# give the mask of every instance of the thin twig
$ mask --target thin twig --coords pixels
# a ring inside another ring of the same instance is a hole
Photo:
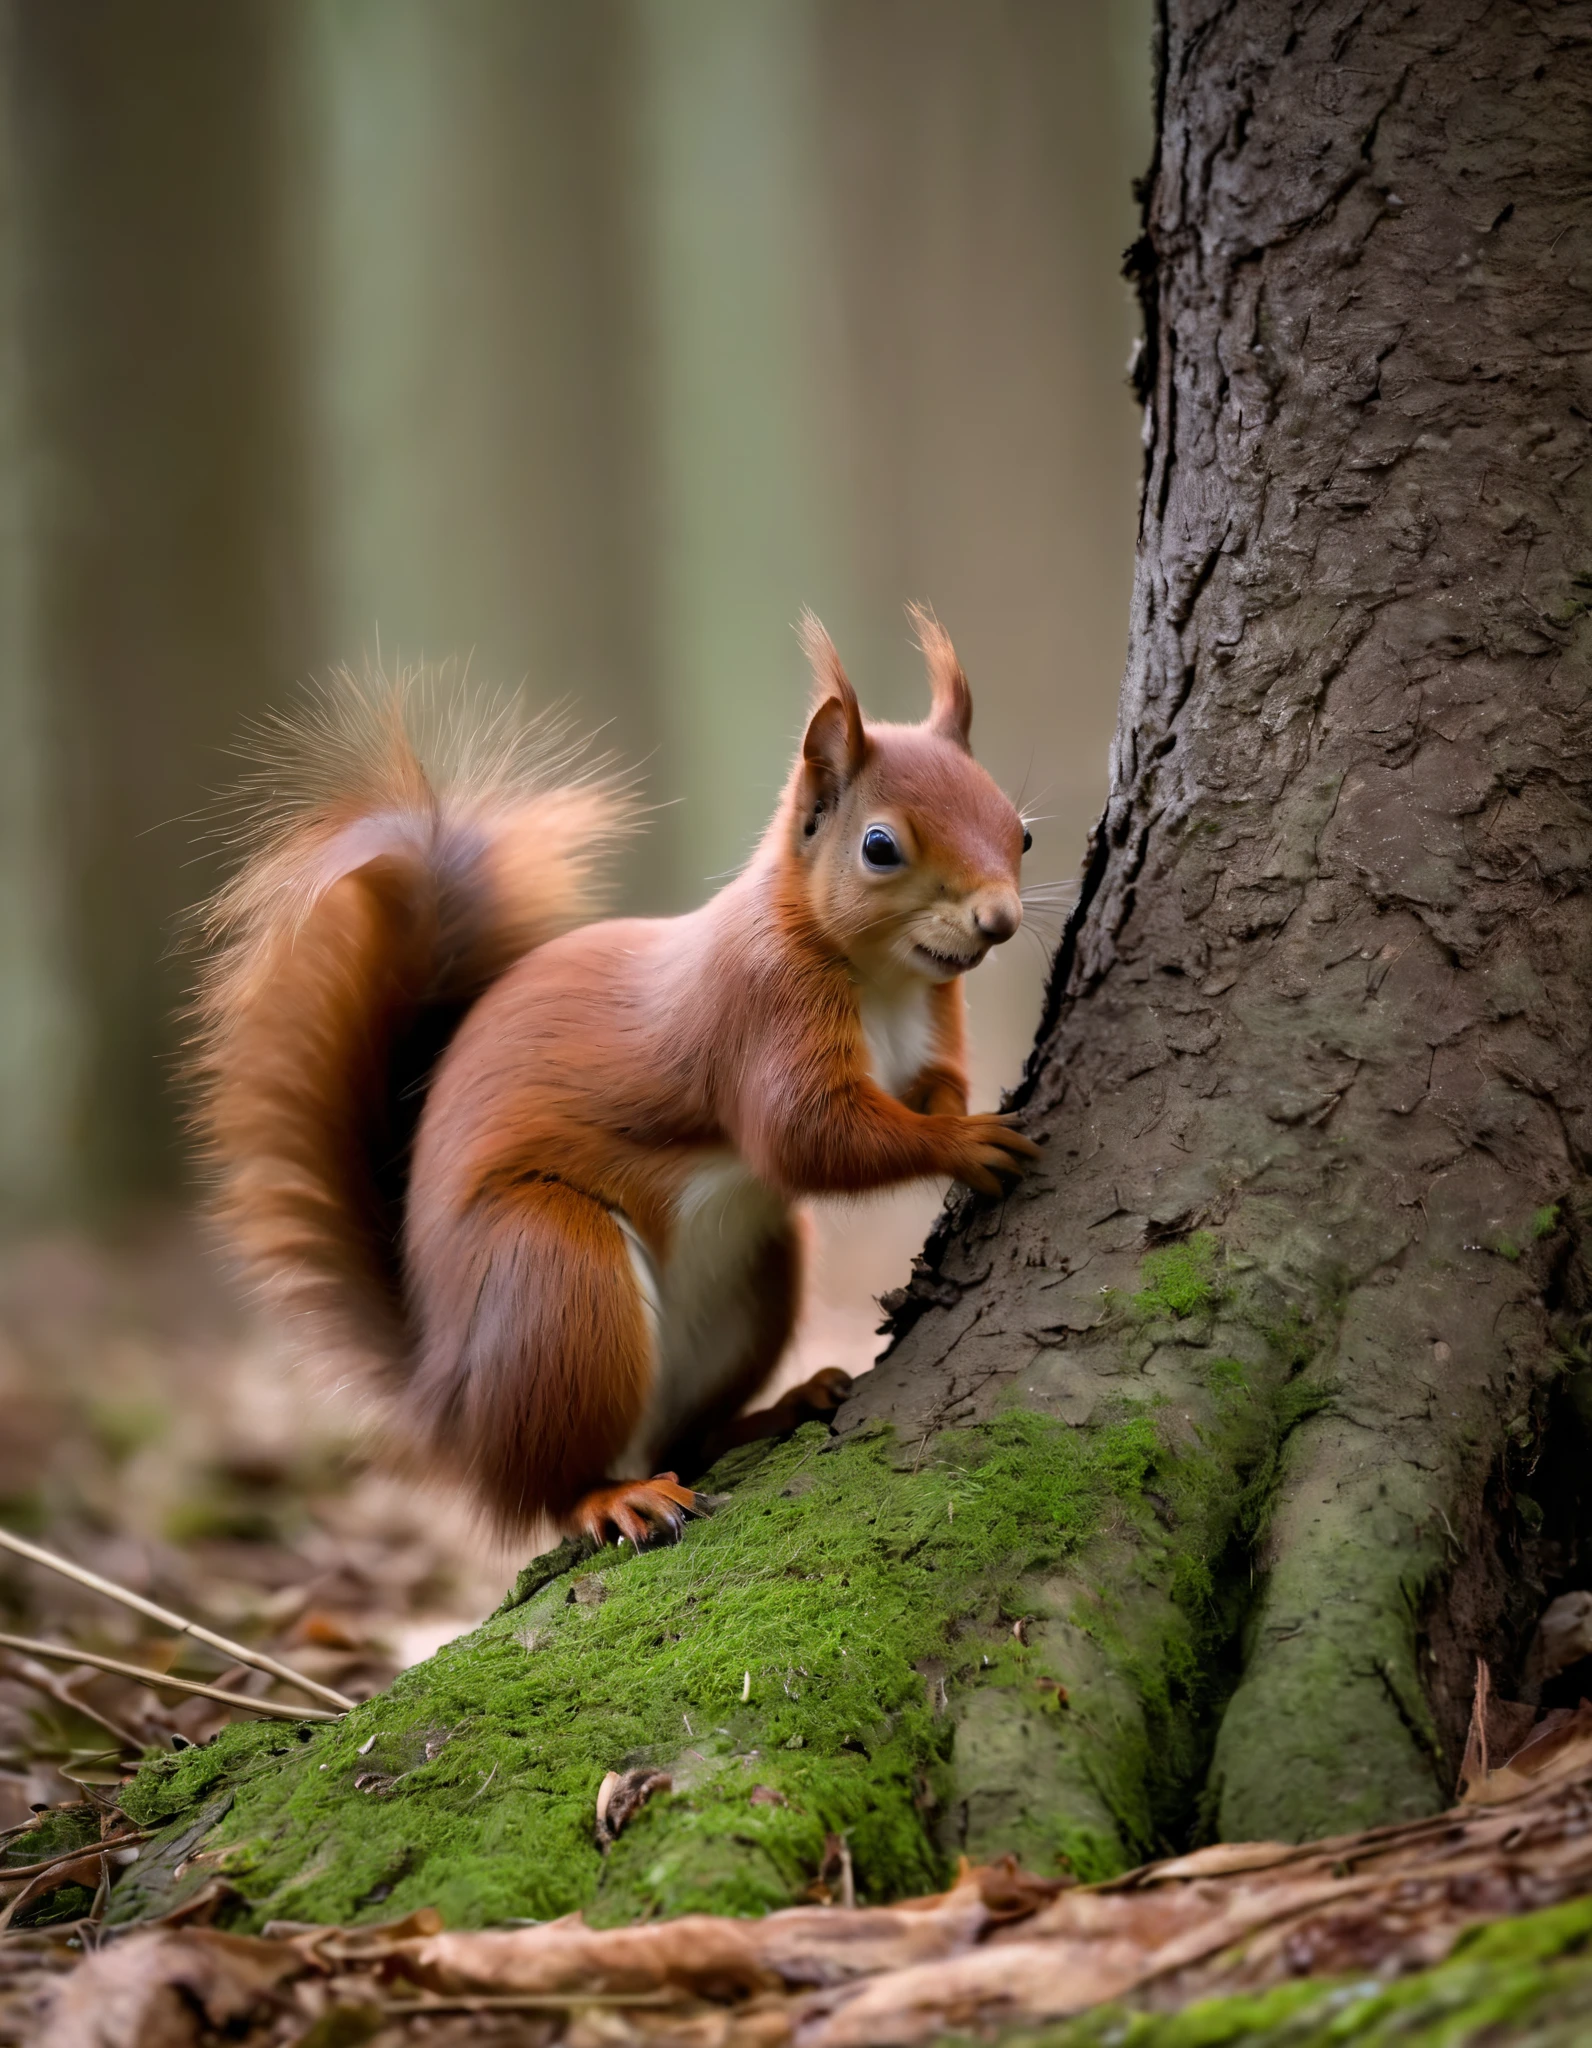
[[[225,1653],[230,1659],[257,1668],[345,1712],[353,1709],[354,1701],[262,1652],[245,1647],[175,1613],[75,1563],[0,1528],[0,1547],[79,1583],[179,1633],[187,1635]]]
[[[104,1864],[101,1846],[96,1844],[65,1854],[18,1889],[0,1912],[0,1935],[8,1931],[17,1912],[65,1883],[92,1880],[96,1894]],[[60,1883],[50,1881],[58,1875]]]
[[[6,1867],[0,1865],[0,1885],[19,1879],[30,1879],[45,1873],[58,1865],[76,1861],[89,1854],[97,1856],[142,1843],[150,1837],[150,1830],[137,1830],[123,1834],[109,1837],[71,1849],[29,1865]]]
[[[96,1925],[102,1921],[108,1903],[110,1890],[110,1863],[108,1854],[102,1853],[100,1857],[100,1874],[88,1920]]]
[[[678,1996],[668,1993],[622,1993],[570,1992],[533,1994],[449,1994],[377,2000],[378,2008],[385,2014],[415,2017],[446,2012],[460,2013],[526,2011],[563,2011],[585,2008],[636,2009],[662,2009],[680,2004]]]
[[[144,1750],[147,1738],[127,1727],[105,1712],[78,1698],[62,1680],[41,1667],[29,1667],[28,1661],[7,1659],[0,1667],[14,1671],[24,1683],[43,1693],[58,1704],[94,1722],[114,1738],[120,1749],[130,1749],[136,1754]]]
[[[49,1922],[42,1926],[6,1927],[0,1930],[0,1949],[12,1954],[31,1945],[44,1952],[28,1960],[43,1967],[63,1974],[77,1966],[82,1957],[66,1950],[66,1936],[80,1936],[91,1924],[86,1915],[75,1919]]]
[[[296,1708],[277,1702],[267,1701],[141,1667],[71,1646],[54,1645],[28,1638],[0,1632],[0,1647],[71,1664],[84,1664],[132,1679],[152,1688],[168,1688],[212,1699],[266,1717],[295,1721],[335,1722],[342,1716],[322,1708]]]

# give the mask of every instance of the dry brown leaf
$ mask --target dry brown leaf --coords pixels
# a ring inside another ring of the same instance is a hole
[[[811,2003],[799,2018],[794,2037],[798,2048],[910,2048],[950,2031],[988,2027],[1011,2021],[1063,2017],[1118,1996],[1132,1984],[1143,1957],[1130,1942],[1034,1942],[989,1949],[877,1976],[848,1992]]]
[[[441,1915],[433,1908],[425,1906],[395,1921],[349,1929],[322,1924],[281,1921],[268,1922],[263,1931],[265,1938],[291,1941],[307,1955],[326,1961],[329,1965],[382,1959],[396,1944],[441,1933],[445,1927]]]
[[[598,1847],[605,1852],[629,1822],[653,1796],[673,1789],[673,1778],[668,1772],[642,1767],[622,1773],[610,1770],[599,1787],[595,1812],[595,1839]]]
[[[1565,1593],[1550,1603],[1541,1616],[1528,1651],[1523,1676],[1534,1700],[1541,1685],[1592,1654],[1592,1593],[1583,1590]]]
[[[1148,1866],[1143,1871],[1130,1874],[1131,1880],[1148,1884],[1155,1884],[1207,1877],[1240,1874],[1272,1867],[1295,1856],[1298,1852],[1290,1845],[1262,1840],[1258,1842],[1214,1844],[1190,1854]],[[1115,1880],[1113,1887],[1131,1881]]]
[[[225,1935],[205,1929],[134,1935],[87,1958],[56,1992],[37,2048],[194,2048],[201,2039],[201,2019],[213,2027],[230,2026],[267,2008],[274,1990],[303,1967],[292,1948],[261,1939]]]
[[[668,1989],[711,1998],[746,1997],[760,1991],[828,1985],[951,1955],[974,1944],[996,1919],[980,1893],[980,1872],[972,1871],[949,1893],[905,1906],[855,1909],[793,1908],[753,1922],[698,1915],[641,1927],[594,1931],[575,1915],[539,1928],[510,1932],[448,1933],[387,1947],[385,1956],[414,1981],[435,1992],[500,1991],[551,1993],[576,1990],[623,1993]]]
[[[1567,1782],[1592,1774],[1592,1704],[1584,1703],[1575,1709],[1560,1709],[1550,1713],[1506,1763],[1467,1786],[1461,1798],[1466,1805],[1493,1805],[1516,1798],[1546,1784]]]
[[[608,1930],[589,1929],[578,1915],[525,1931],[445,1932],[387,1948],[387,1965],[429,1991],[451,1995],[475,1991],[544,1994],[567,1992],[637,1993],[667,1988],[724,1999],[744,1998],[757,1991],[781,1988],[778,1973],[760,1956],[753,1923],[695,1915],[659,1925]]]

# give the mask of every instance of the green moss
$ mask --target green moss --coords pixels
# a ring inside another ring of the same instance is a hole
[[[92,1804],[84,1803],[43,1813],[36,1825],[14,1838],[0,1850],[0,1878],[8,1867],[21,1867],[62,1855],[99,1839],[100,1832],[98,1811]]]
[[[1533,1239],[1539,1240],[1552,1234],[1558,1226],[1560,1212],[1557,1204],[1550,1204],[1536,1210],[1531,1220],[1530,1232]]]
[[[1376,1976],[1285,1984],[1265,1992],[1204,2000],[1171,2014],[1138,2013],[1113,2004],[1061,2025],[1003,2033],[999,2048],[1240,2048],[1401,2048],[1468,2048],[1468,2043],[1531,2041],[1538,2048],[1572,2048],[1592,2037],[1592,1901],[1583,1899],[1539,1913],[1494,1923],[1463,1940],[1445,1964],[1390,1983]]]
[[[158,1828],[194,1812],[239,1777],[251,1775],[278,1762],[290,1762],[315,1741],[319,1728],[315,1723],[286,1724],[274,1721],[231,1723],[206,1745],[153,1756],[124,1790],[118,1803],[131,1821],[141,1828]]]
[[[100,1838],[100,1811],[88,1802],[42,1814],[38,1824],[0,1849],[0,1877],[7,1867],[21,1868],[89,1845]],[[76,1918],[87,1912],[93,1903],[93,1890],[74,1883],[60,1886],[20,1910],[14,1923],[19,1927],[36,1927]]]
[[[1129,1308],[1136,1321],[1184,1320],[1214,1308],[1226,1295],[1218,1273],[1219,1241],[1213,1232],[1203,1231],[1146,1255],[1141,1264],[1142,1288],[1130,1298]]]
[[[201,1874],[223,1871],[251,1904],[253,1918],[374,1919],[433,1903],[456,1925],[585,1909],[602,1922],[703,1908],[744,1914],[788,1903],[814,1880],[830,1832],[847,1837],[860,1896],[881,1899],[934,1888],[949,1867],[931,1820],[943,1796],[952,1741],[951,1692],[984,1682],[985,1641],[966,1619],[997,1606],[1020,1574],[1058,1567],[1107,1522],[1136,1504],[1163,1449],[1145,1414],[1088,1432],[1017,1411],[907,1451],[885,1433],[833,1447],[821,1428],[743,1455],[712,1483],[737,1485],[731,1505],[673,1547],[601,1553],[583,1569],[586,1597],[575,1602],[568,1579],[526,1574],[523,1597],[336,1726],[230,1728],[208,1748],[154,1761],[128,1791],[129,1813],[176,1826],[225,1785],[234,1804],[208,1838]],[[602,1859],[591,1838],[596,1793],[604,1772],[647,1764],[675,1778]]]
[[[835,1440],[819,1427],[735,1454],[706,1483],[731,1503],[676,1546],[590,1555],[570,1545],[532,1563],[493,1619],[333,1727],[230,1729],[207,1749],[151,1762],[129,1793],[129,1811],[177,1839],[213,1808],[182,1884],[224,1872],[246,1901],[245,1919],[369,1920],[432,1904],[455,1926],[583,1911],[602,1923],[694,1910],[758,1913],[804,1896],[835,1833],[847,1839],[860,1897],[883,1901],[945,1882],[957,1854],[1019,1853],[1032,1867],[1096,1878],[1187,1841],[1251,1595],[1253,1545],[1265,1522],[1287,1433],[1327,1397],[1295,1369],[1311,1348],[1304,1324],[1264,1339],[1252,1283],[1229,1275],[1214,1235],[1148,1255],[1131,1341],[1177,1357],[1177,1391],[1079,1428],[1021,1407],[911,1445],[881,1429]],[[605,1772],[646,1766],[673,1777],[603,1857],[592,1839],[596,1794]],[[1232,1331],[1234,1352],[1207,1353],[1208,1335]]]
[[[1251,1366],[1231,1356],[1194,1360],[1179,1398],[1154,1410],[1158,1449],[1135,1496],[1062,1580],[1019,1585],[1010,1601],[1039,1618],[1019,1670],[997,1649],[986,1686],[963,1707],[954,1762],[958,1797],[983,1816],[967,1832],[968,1853],[987,1856],[1014,1848],[1029,1866],[1046,1872],[1061,1863],[1086,1879],[1209,1836],[1200,1796],[1216,1724],[1236,1679],[1238,1642],[1252,1598],[1252,1560],[1274,1492],[1288,1432],[1329,1398],[1325,1387],[1287,1374],[1289,1358],[1271,1356]],[[1042,1687],[1055,1681],[1068,1689],[1067,1735],[1054,1730]],[[996,1715],[990,1695],[1010,1698],[1005,1713]],[[1106,1830],[1089,1824],[1094,1812],[1110,1823]]]

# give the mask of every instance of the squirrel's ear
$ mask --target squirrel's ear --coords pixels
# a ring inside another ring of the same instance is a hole
[[[947,633],[929,608],[915,604],[907,608],[918,643],[924,655],[933,700],[928,721],[929,728],[963,748],[970,750],[972,702],[969,684]]]
[[[801,641],[813,670],[815,705],[802,744],[802,759],[812,807],[830,801],[853,780],[863,764],[866,748],[862,717],[856,695],[827,632],[811,612],[804,612],[800,626]]]

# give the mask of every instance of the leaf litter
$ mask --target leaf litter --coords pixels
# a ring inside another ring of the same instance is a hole
[[[56,2048],[195,2048],[223,2037],[256,2048],[362,2040],[479,2041],[479,2023],[516,2016],[537,2029],[489,2037],[591,2048],[915,2048],[956,2032],[1048,2024],[1127,2000],[1148,2014],[1322,1978],[1379,1990],[1409,1973],[1438,1969],[1490,1922],[1525,1914],[1515,1932],[1547,1954],[1592,1940],[1592,1708],[1577,1733],[1534,1767],[1504,1766],[1529,1779],[1525,1791],[1482,1782],[1464,1805],[1430,1819],[1308,1845],[1222,1844],[1088,1888],[1028,1876],[1009,1861],[963,1871],[949,1892],[888,1907],[797,1906],[753,1921],[698,1915],[648,1925],[594,1930],[576,1914],[538,1927],[449,1932],[429,1908],[386,1926],[341,1929],[278,1923],[253,1937],[192,1923],[134,1928],[79,1956],[49,1929],[0,1942],[0,2040]],[[203,1910],[224,1911],[227,1888],[218,1882]]]
[[[365,1698],[491,1611],[510,1568],[451,1504],[367,1470],[353,1451],[358,1419],[346,1401],[320,1391],[290,1365],[279,1345],[238,1313],[218,1267],[187,1224],[150,1224],[115,1247],[66,1236],[17,1244],[0,1253],[0,1521],[9,1541],[0,1547],[0,1833],[66,1814],[80,1835],[145,1754],[204,1743],[232,1720],[267,1715],[298,1720]],[[0,1911],[13,1904],[13,1922],[86,1911],[85,1886],[23,1908],[0,1881]],[[39,1550],[63,1559],[80,1584],[35,1560]],[[146,1683],[104,1664],[151,1673]]]

